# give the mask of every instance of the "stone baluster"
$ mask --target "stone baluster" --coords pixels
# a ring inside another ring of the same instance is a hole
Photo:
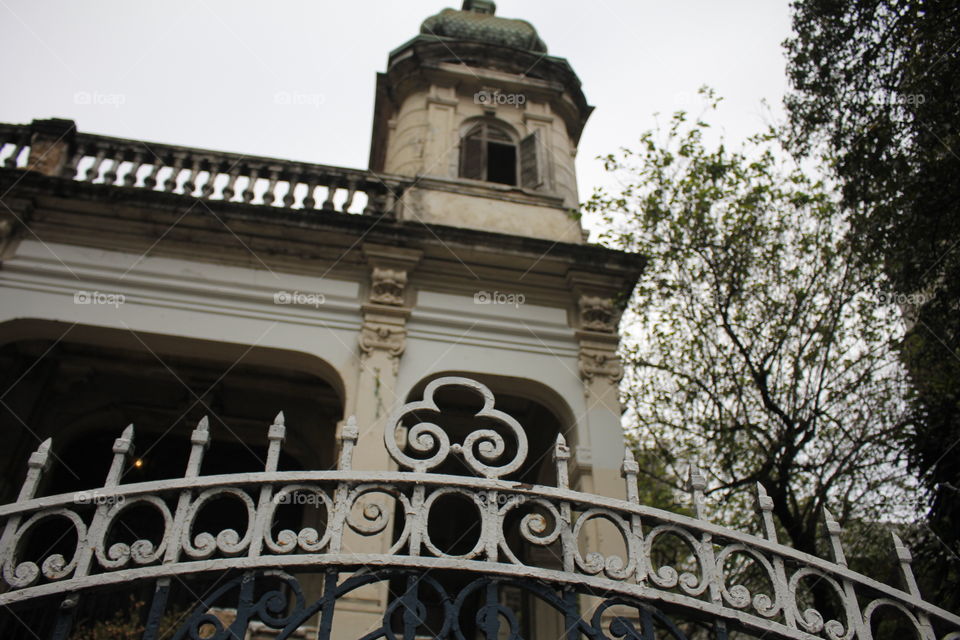
[[[30,143],[30,134],[28,130],[24,129],[15,138],[15,150],[7,159],[3,165],[7,168],[16,168],[18,159],[24,149],[28,147]]]
[[[152,163],[152,168],[144,179],[143,184],[145,188],[153,190],[158,186],[158,175],[161,169],[165,166],[163,160],[157,156]]]
[[[325,210],[335,210],[334,200],[338,186],[336,180],[330,179],[327,185],[327,196],[322,207]]]
[[[353,203],[358,186],[358,178],[352,175],[348,178],[347,185],[347,196],[340,210],[345,213],[349,212],[349,210]]]
[[[171,172],[166,180],[164,181],[162,190],[168,193],[175,193],[177,189],[179,176],[183,166],[183,158],[182,154],[175,154],[173,158],[173,162],[171,166]]]
[[[314,196],[317,185],[317,180],[316,176],[312,176],[307,181],[307,191],[303,203],[303,208],[309,210],[315,209],[316,203]]]
[[[196,183],[197,177],[200,172],[200,159],[195,157],[190,166],[189,173],[183,184],[183,195],[192,195],[196,189]]]
[[[242,198],[243,202],[248,204],[252,202],[256,194],[255,190],[257,181],[259,177],[259,171],[257,167],[252,167],[246,187],[242,193]]]
[[[87,182],[94,182],[99,176],[101,166],[106,156],[106,148],[100,148],[95,155],[93,163],[87,170],[84,176],[83,180]]]
[[[137,179],[137,175],[140,169],[143,165],[143,153],[138,151],[133,154],[130,171],[125,174],[123,181],[123,186],[128,187],[132,187],[136,186]]]
[[[119,183],[118,178],[121,173],[120,169],[123,162],[123,152],[120,150],[112,150],[115,152],[110,155],[114,157],[106,158],[110,163],[104,174],[104,184],[113,185],[118,185]]]
[[[373,189],[367,189],[367,203],[362,213],[365,215],[375,215],[382,210],[382,205],[384,196]]]
[[[293,171],[288,177],[288,188],[282,200],[283,204],[286,208],[292,208],[295,204],[296,195],[295,190],[298,184],[299,177],[299,173]]]
[[[207,177],[201,190],[200,197],[204,199],[210,199],[213,195],[216,188],[216,180],[220,172],[218,161],[212,157],[206,158],[207,173]]]
[[[185,534],[186,520],[192,497],[192,491],[189,487],[181,491],[175,513],[173,525],[164,558],[164,564],[177,563],[181,551]],[[191,450],[183,479],[192,479],[198,477],[205,452],[209,446],[210,438],[208,417],[204,415],[191,435]]]
[[[276,198],[275,191],[279,176],[279,172],[277,168],[269,168],[268,184],[263,196],[263,204],[267,206],[272,205]]]
[[[61,177],[67,178],[72,180],[77,178],[77,167],[85,155],[85,147],[82,145],[78,145],[77,147],[65,163],[61,173]]]
[[[222,195],[224,201],[230,201],[236,196],[235,185],[240,176],[240,169],[235,165],[230,167],[227,173],[229,177],[228,181],[223,190]]]

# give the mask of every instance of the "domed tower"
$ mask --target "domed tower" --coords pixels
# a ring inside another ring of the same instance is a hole
[[[547,47],[529,22],[495,16],[496,4],[489,0],[465,0],[460,10],[446,9],[422,22],[420,34],[390,53],[386,72],[378,74],[370,164],[371,171],[417,178],[415,187],[407,191],[402,218],[572,243],[582,243],[582,230],[571,210],[579,206],[574,162],[580,135],[593,108],[587,104],[578,78],[566,60],[548,55]]]

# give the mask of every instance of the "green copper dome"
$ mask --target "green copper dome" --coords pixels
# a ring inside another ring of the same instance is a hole
[[[453,39],[478,42],[541,53],[547,53],[546,44],[540,39],[535,28],[529,22],[518,19],[508,19],[495,16],[496,4],[490,0],[464,0],[462,10],[444,9],[438,14],[427,18],[421,25],[421,34]]]

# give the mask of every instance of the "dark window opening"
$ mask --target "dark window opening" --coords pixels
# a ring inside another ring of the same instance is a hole
[[[472,129],[461,140],[460,176],[467,178],[514,186],[518,184],[517,148],[511,137],[504,131],[483,121]]]
[[[516,185],[516,146],[490,142],[488,146],[487,161],[487,181],[510,185]]]

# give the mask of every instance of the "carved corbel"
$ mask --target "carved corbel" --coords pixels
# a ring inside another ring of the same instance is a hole
[[[579,357],[579,367],[581,375],[587,382],[591,382],[595,377],[607,378],[613,383],[619,382],[623,375],[623,367],[620,359],[614,351],[604,350],[585,347],[581,347]]]
[[[404,294],[407,282],[407,272],[402,270],[378,267],[372,269],[370,301],[372,303],[396,306],[402,306],[405,301]]]
[[[585,330],[606,333],[616,333],[620,313],[612,299],[595,296],[582,295],[579,300],[580,319],[581,327]]]
[[[369,355],[378,350],[384,351],[392,358],[397,358],[405,351],[406,337],[406,330],[401,326],[372,321],[364,321],[359,340],[360,347],[364,354]]]

